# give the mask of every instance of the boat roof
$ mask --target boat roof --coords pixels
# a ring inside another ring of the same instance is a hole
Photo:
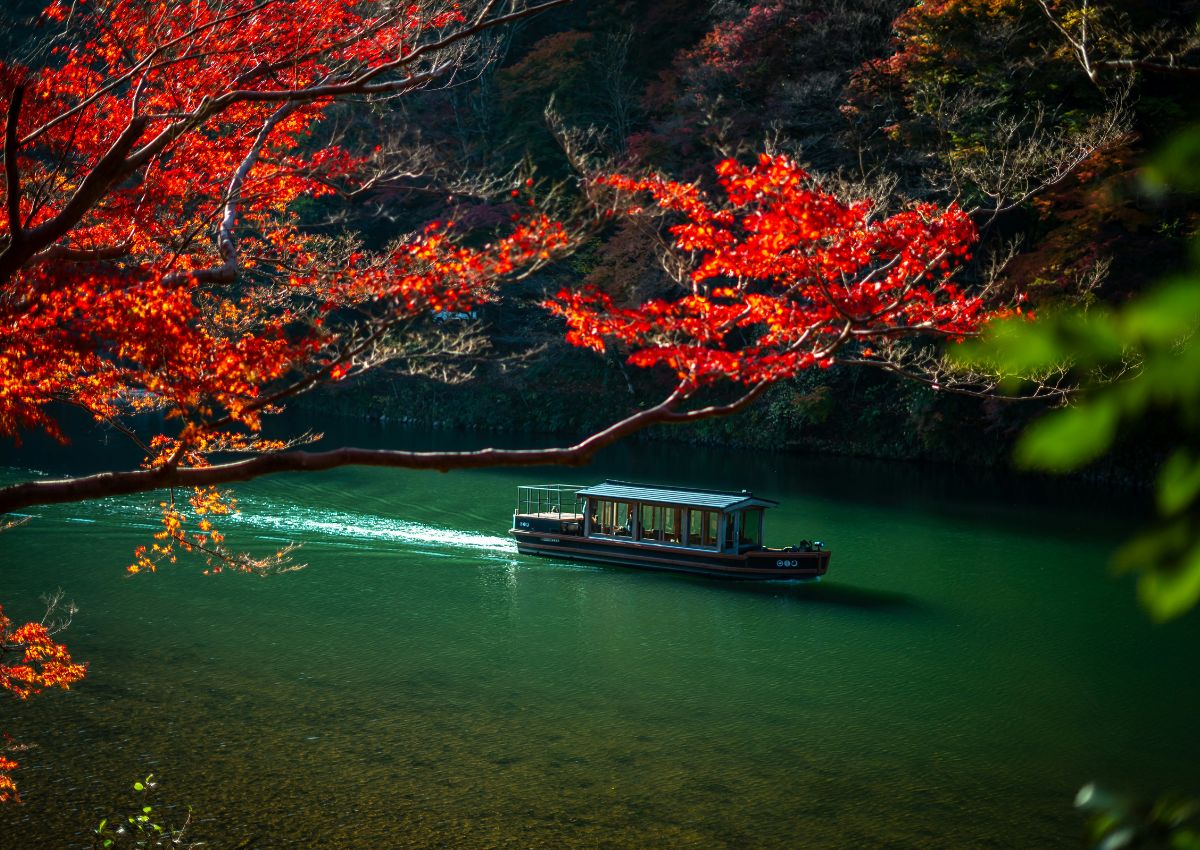
[[[620,501],[661,503],[726,511],[737,510],[749,507],[776,507],[778,502],[757,497],[747,490],[737,491],[706,490],[681,487],[667,487],[641,484],[610,479],[602,483],[581,489],[578,494]]]

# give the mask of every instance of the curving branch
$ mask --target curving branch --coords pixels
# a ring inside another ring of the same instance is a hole
[[[146,124],[144,116],[131,119],[109,149],[83,179],[63,208],[56,216],[24,232],[21,240],[12,240],[0,254],[0,283],[6,282],[27,262],[40,251],[56,242],[68,233],[114,184],[130,174],[126,161],[126,157],[142,134]],[[10,167],[6,159],[6,170]]]
[[[400,58],[368,68],[351,76],[301,87],[271,90],[233,89],[215,97],[207,97],[193,111],[181,113],[164,128],[137,148],[150,120],[167,116],[134,115],[110,148],[82,180],[63,208],[52,218],[14,238],[0,254],[0,284],[7,281],[36,254],[63,238],[112,187],[134,174],[186,133],[192,132],[239,103],[285,103],[296,107],[323,99],[358,94],[401,94],[421,88],[458,67],[454,60],[434,64],[433,68],[395,80],[380,80],[384,75],[409,68],[425,57],[446,51],[452,46],[482,32],[509,24],[566,4],[572,0],[551,0],[486,19],[496,3],[489,1],[474,21],[436,40],[424,43]],[[124,79],[149,67],[144,59],[123,75]],[[11,186],[16,158],[6,158],[6,171]],[[217,281],[224,280],[224,268],[211,272]],[[19,96],[15,96],[8,108],[19,107]],[[49,127],[49,123],[31,133],[31,138]],[[14,122],[10,122],[14,144],[17,140]],[[9,192],[10,208],[15,193]]]
[[[733,414],[746,408],[764,392],[768,384],[758,383],[733,402],[686,411],[676,409],[691,393],[681,385],[655,406],[633,414],[571,446],[539,449],[484,449],[473,451],[423,452],[345,447],[322,452],[296,451],[270,453],[243,460],[205,467],[167,467],[123,472],[108,472],[76,478],[29,481],[0,489],[0,515],[39,505],[68,503],[175,487],[206,487],[245,481],[268,475],[290,472],[315,472],[351,465],[448,471],[452,469],[555,465],[578,466],[588,463],[600,449],[651,425],[684,423]]]
[[[132,240],[127,240],[119,244],[110,246],[85,249],[59,245],[53,245],[37,253],[31,258],[31,262],[96,262],[117,259],[128,255],[132,248]]]
[[[172,273],[163,277],[164,283],[173,283],[183,278],[192,278],[198,281],[218,283],[232,283],[236,278],[239,266],[236,240],[234,233],[244,183],[250,171],[258,161],[271,133],[278,123],[299,108],[300,102],[290,102],[283,105],[268,117],[261,127],[247,154],[232,177],[227,191],[223,217],[218,227],[217,246],[222,263],[214,268]]]

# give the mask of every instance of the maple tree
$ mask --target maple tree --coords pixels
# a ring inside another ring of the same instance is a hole
[[[43,18],[56,36],[39,66],[0,63],[0,93],[5,103],[0,249],[0,435],[39,430],[65,440],[55,405],[72,405],[128,435],[144,453],[142,467],[64,479],[29,480],[0,488],[0,514],[36,505],[163,490],[163,524],[155,542],[137,551],[130,571],[152,570],[181,551],[201,551],[214,569],[285,569],[287,550],[261,560],[229,549],[212,521],[235,506],[220,486],[278,472],[320,470],[350,464],[436,469],[585,462],[603,446],[649,425],[693,421],[743,410],[772,382],[837,360],[872,361],[872,344],[919,333],[955,338],[974,333],[990,309],[952,280],[977,234],[963,209],[922,204],[885,216],[868,201],[842,202],[787,157],[765,156],[750,167],[728,159],[717,167],[718,196],[663,177],[604,176],[588,181],[589,194],[623,216],[663,215],[670,241],[667,260],[682,287],[678,296],[625,305],[592,288],[561,291],[544,305],[566,322],[568,342],[593,349],[617,348],[632,365],[673,371],[675,388],[661,399],[569,447],[425,453],[343,447],[317,452],[261,436],[262,418],[313,387],[367,371],[397,355],[396,339],[437,311],[466,311],[497,297],[500,280],[533,271],[573,248],[572,228],[531,206],[491,241],[467,241],[444,221],[378,250],[304,225],[296,202],[368,185],[392,167],[386,148],[351,149],[321,137],[323,117],[346,98],[395,98],[448,79],[479,57],[475,36],[568,1],[380,4],[302,0],[232,0],[181,4],[98,0],[48,5]],[[0,678],[5,689],[68,684],[84,674],[63,649],[26,626],[11,639],[42,662],[38,679]],[[158,432],[133,416],[160,411]],[[733,397],[709,392],[732,381]]]
[[[730,379],[757,389],[810,367],[829,367],[842,348],[852,343],[856,360],[869,360],[875,355],[866,341],[921,333],[957,337],[973,333],[989,312],[982,297],[968,295],[951,280],[976,238],[975,225],[959,207],[922,204],[882,217],[869,199],[847,204],[819,187],[805,170],[785,156],[762,155],[753,167],[726,159],[715,167],[724,202],[717,202],[695,185],[660,178],[602,177],[598,182],[626,194],[647,194],[659,211],[682,219],[668,226],[687,293],[675,299],[656,299],[624,308],[599,289],[564,290],[545,305],[566,319],[571,343],[601,350],[616,341],[630,348],[629,363],[645,367],[666,365],[676,372],[683,393]],[[635,205],[625,212],[636,215],[643,211]]]
[[[257,439],[262,415],[288,397],[366,366],[388,334],[413,317],[434,310],[453,310],[487,299],[493,279],[546,256],[564,241],[562,227],[534,213],[482,250],[462,248],[438,224],[382,252],[367,253],[328,237],[302,232],[293,201],[335,193],[353,174],[387,174],[383,148],[356,155],[335,144],[313,145],[310,138],[337,97],[398,96],[441,81],[472,62],[473,36],[566,2],[370,4],[262,1],[166,4],[119,0],[115,2],[51,3],[42,14],[51,46],[38,66],[0,62],[0,91],[5,107],[0,255],[0,433],[12,437],[36,428],[64,439],[50,404],[71,404],[121,429],[145,451],[144,472],[154,476],[207,466],[210,453],[282,451],[289,443]],[[24,663],[0,668],[0,687],[23,698],[55,684],[64,687],[84,673],[38,623],[8,631],[9,621],[0,618],[0,652],[22,651]],[[230,554],[206,516],[229,511],[233,502],[212,488],[198,488],[187,499],[197,525],[186,536],[171,494],[156,543],[136,553],[131,571],[153,566],[182,546],[247,569],[271,564]],[[142,438],[124,423],[124,416],[162,410],[178,427]],[[14,759],[0,756],[0,800],[11,795]],[[33,503],[19,496],[3,510]]]
[[[52,620],[62,598],[56,596],[47,600],[47,612],[40,622],[28,622],[15,628],[0,605],[0,690],[6,690],[22,701],[53,686],[69,690],[70,685],[84,677],[86,665],[74,662],[67,648],[51,639],[54,633],[63,629],[70,622]],[[18,767],[18,762],[5,754],[9,747],[0,745],[0,803],[17,798],[17,789],[10,773]],[[11,662],[8,656],[17,656]],[[68,618],[72,610],[67,607]]]

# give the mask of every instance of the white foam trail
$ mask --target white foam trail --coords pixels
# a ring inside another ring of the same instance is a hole
[[[329,511],[320,512],[292,509],[281,515],[270,514],[271,509],[278,510],[279,506],[247,505],[247,510],[222,520],[257,528],[264,528],[292,534],[319,534],[331,537],[421,544],[509,553],[516,552],[515,543],[509,538],[437,527],[408,521],[377,516]]]
[[[256,528],[276,530],[289,540],[300,534],[317,534],[335,538],[369,541],[385,541],[487,551],[509,555],[516,553],[516,544],[511,538],[463,531],[375,515],[301,509],[252,499],[241,499],[241,505],[246,509],[233,515],[214,517],[218,524],[235,524]],[[142,501],[130,502],[128,498],[111,497],[90,504],[90,509],[109,516],[115,513],[122,516],[127,527],[156,529],[158,525],[138,523],[134,517],[155,515],[159,510]],[[86,516],[65,516],[67,523],[96,523],[97,519]],[[0,467],[0,483],[4,482],[17,469]],[[42,474],[33,470],[18,470],[23,477]]]

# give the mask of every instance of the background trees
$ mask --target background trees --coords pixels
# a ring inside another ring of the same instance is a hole
[[[165,506],[164,542],[140,554],[134,567],[147,569],[182,545],[251,569],[262,565],[234,561],[206,517],[225,509],[215,486],[267,473],[361,462],[432,467],[581,460],[607,441],[649,424],[703,418],[744,405],[744,398],[682,411],[681,404],[722,377],[754,387],[830,359],[847,340],[930,331],[959,334],[972,330],[983,308],[948,282],[954,261],[965,255],[974,230],[962,215],[925,205],[888,218],[864,202],[843,204],[782,156],[748,171],[727,160],[719,169],[733,208],[701,214],[705,196],[669,180],[584,179],[580,184],[595,217],[600,187],[652,191],[659,203],[693,218],[675,229],[680,268],[704,251],[690,280],[729,302],[719,310],[699,292],[647,301],[635,336],[617,334],[634,366],[671,362],[675,374],[660,401],[573,447],[542,452],[478,452],[470,456],[338,450],[316,454],[295,451],[296,441],[260,439],[261,416],[314,387],[381,367],[436,359],[473,346],[430,318],[466,312],[497,299],[497,281],[530,274],[574,246],[582,236],[535,207],[532,178],[508,194],[529,208],[488,241],[463,238],[445,221],[372,248],[379,234],[332,229],[310,206],[328,197],[352,198],[437,174],[436,155],[415,144],[372,141],[347,99],[396,99],[469,73],[484,73],[497,48],[485,35],[561,4],[449,6],[319,6],[269,2],[166,9],[135,2],[48,8],[42,18],[57,42],[41,66],[5,65],[5,241],[0,256],[6,336],[0,364],[0,425],[9,435],[36,428],[61,436],[51,403],[74,404],[138,442],[147,456],[142,469],[62,482],[30,481],[0,491],[0,509],[176,486],[192,486],[193,530],[172,498]],[[569,320],[572,341],[604,347],[592,296],[564,294],[553,310]],[[154,409],[178,424],[162,433],[140,434],[125,418]],[[556,37],[523,59],[533,67],[542,56],[574,62],[560,47],[593,39]],[[620,35],[598,39],[618,65],[626,60]],[[788,252],[788,268],[769,268],[771,246]],[[744,241],[725,228],[740,207]],[[213,454],[259,456],[214,465]],[[485,178],[474,187],[478,195],[495,194]],[[814,312],[802,306],[819,296],[825,305]],[[833,332],[834,315],[854,326]]]
[[[604,170],[638,175],[643,167],[714,190],[713,167],[732,154],[747,162],[763,150],[787,154],[843,199],[871,197],[884,215],[919,199],[944,206],[954,200],[974,218],[983,239],[962,282],[1026,296],[1033,305],[1120,301],[1181,262],[1195,206],[1175,195],[1150,197],[1139,190],[1136,175],[1142,157],[1184,121],[1195,97],[1186,86],[1186,67],[1197,65],[1191,41],[1199,12],[1193,4],[1106,4],[1103,16],[1089,8],[1089,45],[1105,57],[1157,56],[1174,64],[1169,72],[1138,62],[1112,63],[1092,80],[1058,25],[1077,35],[1085,6],[1038,2],[817,4],[789,0],[777,3],[716,3],[704,15],[678,15],[670,4],[589,3],[526,26],[514,36],[500,71],[479,83],[501,102],[518,88],[544,103],[553,94],[561,128],[597,127],[585,159]],[[485,406],[469,388],[445,390],[414,379],[340,386],[334,403],[352,412],[370,404],[406,416],[463,425],[585,427],[622,412],[638,393],[669,391],[668,379],[629,370],[619,355],[590,360],[565,349],[555,326],[518,309],[584,277],[623,305],[672,294],[676,283],[660,265],[662,250],[647,221],[619,217],[584,243],[569,263],[546,267],[482,311],[498,351],[516,350],[518,339],[535,340],[589,379],[597,401],[581,412],[556,403],[571,393],[555,373],[536,364],[524,372],[480,367],[493,386]],[[886,375],[834,367],[776,383],[738,428],[714,421],[690,430],[688,438],[783,444],[874,455],[1007,462],[1007,448],[1033,408],[969,399],[946,392],[953,378],[922,349],[896,345],[890,367],[933,380],[898,384]],[[524,152],[542,176],[568,173],[565,158],[531,106],[515,121],[494,108],[469,125],[475,150]],[[632,20],[631,40],[622,71],[631,100],[628,137],[618,140],[609,111],[568,83],[577,74],[593,79],[607,40],[626,31]],[[516,398],[557,410],[553,417],[532,417]],[[560,54],[548,48],[565,38],[572,48]],[[429,128],[423,138],[436,148],[437,130]]]

